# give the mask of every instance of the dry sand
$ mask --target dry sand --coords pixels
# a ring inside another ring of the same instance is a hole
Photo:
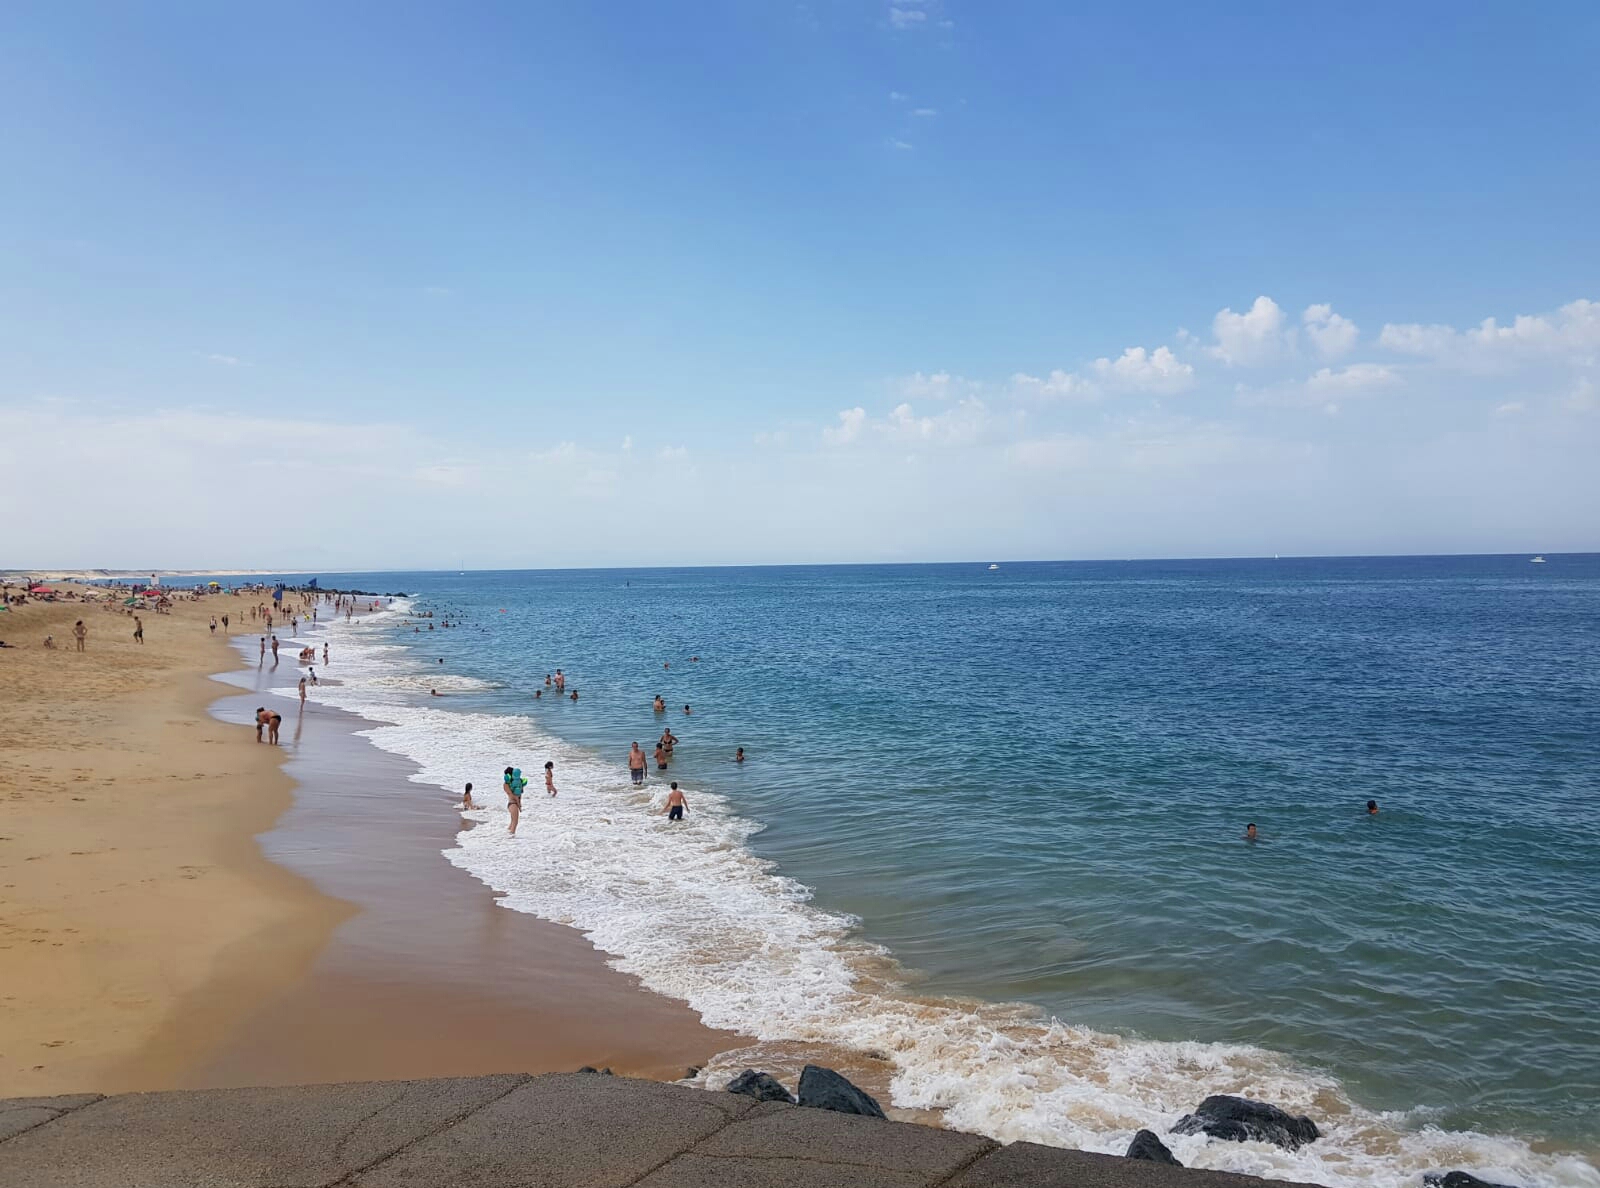
[[[314,704],[306,713],[269,691],[299,677],[286,631],[281,669],[245,663],[209,619],[228,612],[234,635],[248,635],[250,599],[220,595],[174,605],[170,615],[143,613],[145,644],[132,641],[133,619],[79,603],[31,604],[1,614],[0,695],[7,714],[0,731],[0,1096],[570,1069],[582,1063],[611,1064],[619,1073],[669,1078],[744,1040],[704,1028],[690,1012],[617,973],[575,932],[496,907],[490,892],[438,855],[460,824],[445,798],[408,783],[406,767],[352,734],[361,721]],[[284,713],[284,747],[259,746],[247,721],[263,702]],[[75,652],[70,625],[81,616],[90,630],[86,652]],[[225,685],[206,674],[234,671]]]
[[[0,687],[6,716],[0,734],[0,1036],[0,1096],[153,1088],[171,1083],[222,1034],[300,976],[349,909],[262,857],[252,835],[268,827],[290,802],[292,783],[279,769],[279,753],[208,717],[204,709],[223,689],[205,675],[238,664],[221,631],[209,634],[211,614],[249,612],[245,600],[222,596],[174,604],[171,614],[142,613],[146,643],[134,643],[132,619],[94,605],[33,603],[1,613]],[[86,652],[76,652],[70,627],[80,617],[89,629]],[[57,651],[39,646],[48,633],[57,639]]]

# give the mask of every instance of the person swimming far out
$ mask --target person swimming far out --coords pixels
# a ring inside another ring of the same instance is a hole
[[[736,748],[736,753],[734,759],[736,763],[741,764],[745,762],[745,752],[743,746]]]
[[[665,712],[665,703],[663,698],[659,694],[654,697],[653,704],[653,711],[657,713],[661,713]]]
[[[1372,816],[1378,815],[1379,811],[1379,807],[1376,800],[1369,799],[1366,804],[1366,809],[1367,815]]]
[[[1246,840],[1254,841],[1258,840],[1258,836],[1257,825],[1253,822],[1247,824],[1246,830],[1244,836]]]

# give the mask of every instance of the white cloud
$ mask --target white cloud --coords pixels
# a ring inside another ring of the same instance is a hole
[[[1567,411],[1577,413],[1587,413],[1600,411],[1600,387],[1590,377],[1581,377],[1574,388],[1563,402],[1563,408]]]
[[[1580,298],[1544,315],[1517,315],[1509,325],[1502,325],[1492,316],[1464,332],[1447,325],[1406,323],[1385,325],[1379,336],[1379,345],[1394,352],[1426,359],[1447,367],[1481,371],[1501,370],[1525,363],[1550,363],[1591,368],[1600,363],[1600,302]]]
[[[942,402],[949,402],[962,396],[975,395],[981,390],[981,384],[944,371],[927,374],[919,371],[895,381],[894,388],[906,400],[930,400]]]
[[[1042,378],[1019,372],[1013,375],[1009,382],[1009,389],[1015,395],[1034,400],[1060,400],[1064,399],[1093,400],[1100,396],[1100,388],[1076,374],[1057,369]]]
[[[914,145],[905,141],[895,138],[890,138],[889,142],[892,147],[898,150],[912,150]]]
[[[1328,359],[1335,359],[1349,353],[1359,339],[1359,328],[1351,321],[1333,312],[1331,304],[1315,304],[1308,307],[1302,315],[1302,321],[1307,335],[1320,355]]]
[[[1495,415],[1502,417],[1520,415],[1526,411],[1526,404],[1521,401],[1513,401],[1500,404],[1494,410]]]
[[[662,461],[677,464],[688,461],[689,453],[686,447],[676,446],[664,446],[657,451],[657,458]]]
[[[838,425],[822,429],[824,441],[834,444],[848,444],[858,439],[866,422],[867,415],[865,409],[859,406],[854,408],[840,411],[838,415]]]
[[[1399,378],[1392,368],[1377,364],[1364,363],[1350,365],[1340,370],[1322,368],[1305,381],[1305,388],[1316,395],[1350,394],[1393,385],[1399,382]]]
[[[1210,348],[1210,354],[1231,366],[1239,365],[1246,366],[1257,365],[1275,360],[1292,350],[1293,328],[1284,329],[1284,311],[1270,298],[1258,296],[1246,313],[1235,313],[1230,307],[1219,311],[1213,319],[1213,329],[1216,345]]]
[[[916,117],[928,118],[938,116],[938,109],[930,108],[918,108],[913,110],[912,115]]]
[[[910,97],[901,91],[889,91],[889,98],[891,102],[896,103],[904,102]]]
[[[914,9],[895,7],[891,6],[888,11],[889,24],[895,29],[904,30],[922,27],[927,19],[927,13]]]
[[[239,366],[244,365],[240,358],[224,354],[216,353],[210,353],[203,357],[209,361],[228,366]]]
[[[952,447],[976,443],[994,426],[990,411],[984,402],[972,395],[960,399],[954,406],[933,415],[918,415],[909,401],[901,402],[882,418],[872,418],[860,407],[844,410],[838,414],[838,425],[823,428],[822,435],[824,442],[836,445],[876,442],[901,448],[920,446]]]
[[[1117,360],[1101,357],[1092,364],[1093,372],[1104,382],[1127,389],[1170,394],[1180,392],[1192,385],[1195,371],[1190,364],[1180,361],[1167,346],[1161,346],[1149,353],[1142,347],[1128,347]]]

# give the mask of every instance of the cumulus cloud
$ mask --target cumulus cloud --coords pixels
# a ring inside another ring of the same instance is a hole
[[[912,150],[915,146],[908,142],[895,138],[890,138],[889,144],[896,150]]]
[[[1544,315],[1517,315],[1509,325],[1502,325],[1492,316],[1464,332],[1443,324],[1387,323],[1379,335],[1379,345],[1394,352],[1428,360],[1443,366],[1474,370],[1498,370],[1524,363],[1551,363],[1589,367],[1600,364],[1600,302],[1580,298]]]
[[[237,357],[225,354],[217,353],[205,354],[204,358],[209,361],[228,366],[239,366],[244,365],[242,360]]]
[[[855,441],[860,437],[868,415],[863,407],[857,407],[840,411],[838,415],[838,425],[823,428],[823,440],[832,444],[848,444]]]
[[[977,394],[981,389],[980,383],[943,371],[925,373],[919,371],[899,379],[894,386],[896,391],[907,400],[928,400],[947,402],[963,396]]]
[[[1045,401],[1066,399],[1095,400],[1101,395],[1100,389],[1079,375],[1057,369],[1042,378],[1019,372],[1014,374],[1009,381],[1009,389],[1012,394],[1028,399]]]
[[[1236,314],[1230,307],[1219,311],[1213,319],[1214,346],[1209,348],[1209,354],[1231,366],[1253,366],[1276,360],[1292,349],[1293,328],[1286,329],[1284,311],[1270,298],[1264,295],[1257,297],[1248,311]]]
[[[1103,357],[1096,360],[1091,367],[1099,379],[1113,386],[1134,390],[1168,394],[1180,392],[1191,386],[1194,379],[1194,370],[1191,364],[1180,361],[1168,347],[1162,346],[1148,353],[1144,347],[1129,347],[1115,360]]]
[[[896,7],[890,7],[888,11],[888,18],[890,26],[895,29],[904,30],[919,28],[928,20],[927,13],[916,9]]]
[[[938,115],[937,109],[925,107],[919,108],[913,110],[912,115],[916,117],[925,118],[930,118]]]
[[[1328,359],[1340,358],[1353,349],[1359,337],[1359,330],[1355,323],[1334,312],[1330,304],[1315,304],[1308,307],[1302,315],[1302,323],[1307,336],[1319,354]]]
[[[1391,367],[1376,364],[1363,363],[1351,365],[1337,371],[1326,367],[1319,370],[1306,380],[1305,387],[1313,393],[1324,395],[1337,393],[1346,394],[1373,390],[1399,383],[1399,378]]]

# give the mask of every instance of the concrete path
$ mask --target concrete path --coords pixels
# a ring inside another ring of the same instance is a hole
[[[593,1074],[559,1074],[120,1095],[107,1098],[92,1095],[0,1101],[0,1184],[8,1188],[575,1188],[698,1188],[703,1185],[774,1188],[1264,1188],[1265,1181],[1024,1144],[1003,1147],[977,1136],[657,1083]]]

